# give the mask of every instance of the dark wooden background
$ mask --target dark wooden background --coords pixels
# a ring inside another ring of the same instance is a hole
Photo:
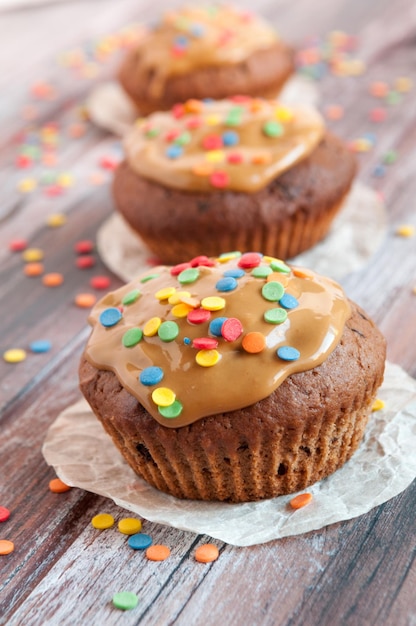
[[[88,333],[85,310],[74,306],[75,294],[91,290],[89,278],[100,273],[111,277],[111,288],[121,284],[98,259],[93,270],[77,270],[73,245],[81,239],[94,238],[98,227],[113,211],[109,188],[112,172],[104,166],[121,155],[115,138],[84,120],[82,105],[93,86],[111,76],[123,50],[108,51],[108,36],[135,22],[152,20],[164,9],[178,3],[140,0],[91,0],[82,2],[55,2],[0,11],[0,352],[16,347],[27,349],[32,340],[47,338],[54,343],[50,352],[36,355],[28,352],[27,359],[15,365],[0,360],[0,504],[11,509],[11,518],[0,525],[0,538],[14,540],[15,552],[0,558],[0,623],[16,625],[152,624],[209,625],[416,625],[414,483],[397,497],[358,518],[303,535],[248,548],[237,548],[217,542],[221,557],[212,565],[201,565],[193,560],[193,550],[209,538],[146,522],[144,527],[156,543],[167,543],[172,549],[171,559],[155,564],[124,546],[125,538],[115,530],[99,534],[90,526],[92,515],[105,510],[119,519],[127,514],[110,502],[75,488],[61,496],[50,492],[47,484],[54,474],[40,453],[46,430],[62,410],[80,398],[77,383],[78,360]],[[323,112],[328,105],[341,105],[344,115],[328,124],[349,142],[370,138],[370,150],[358,154],[361,181],[383,194],[388,209],[388,230],[385,241],[366,267],[342,280],[346,291],[372,315],[388,339],[388,358],[416,377],[416,237],[406,239],[395,234],[398,224],[416,224],[416,123],[415,84],[408,93],[397,93],[396,78],[407,77],[416,82],[416,6],[413,0],[258,0],[255,8],[274,23],[284,38],[301,50],[342,40],[337,30],[355,37],[356,49],[347,53],[347,71],[335,71],[334,51],[321,63],[322,76],[317,80]],[[39,279],[24,276],[21,256],[8,250],[10,240],[25,236],[31,245],[45,250],[45,271],[61,272],[66,280],[60,288],[46,288]],[[126,588],[137,592],[140,599],[137,609],[123,613],[111,606],[112,593]],[[29,168],[18,167],[22,146],[36,145],[41,136],[50,142]],[[62,228],[50,228],[46,221],[49,214],[64,212],[68,221]],[[368,92],[375,80],[388,84],[388,96],[377,99]],[[371,110],[382,107],[386,113],[385,122],[371,122]],[[73,185],[56,191],[58,176],[73,176]],[[28,179],[38,184],[32,192],[20,192],[17,186]]]

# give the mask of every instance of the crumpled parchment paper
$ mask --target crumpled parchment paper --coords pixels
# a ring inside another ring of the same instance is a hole
[[[49,429],[42,451],[47,463],[53,466],[58,476],[66,483],[110,498],[118,505],[150,521],[209,536],[237,546],[248,546],[321,528],[330,524],[362,515],[400,493],[412,482],[416,475],[416,382],[398,366],[387,362],[384,382],[377,396],[385,402],[385,408],[372,414],[362,443],[350,461],[334,474],[307,489],[313,496],[312,503],[302,509],[292,510],[287,504],[294,494],[254,503],[234,504],[180,500],[154,489],[136,475],[126,463],[84,399],[63,411]]]
[[[375,252],[385,237],[387,226],[387,219],[384,205],[375,192],[360,182],[356,182],[335,220],[327,237],[311,249],[288,261],[294,264],[304,266],[339,281],[348,274],[361,268]],[[139,237],[118,213],[114,213],[103,224],[97,232],[96,242],[99,255],[108,268],[120,278],[128,282],[154,264],[154,257]]]

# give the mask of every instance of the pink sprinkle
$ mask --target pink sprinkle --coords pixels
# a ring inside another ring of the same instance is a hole
[[[216,339],[208,337],[198,337],[200,338],[195,338],[193,341],[192,346],[197,349],[208,349],[206,350],[216,349],[218,345],[218,341]]]
[[[190,310],[187,316],[187,321],[192,324],[201,324],[206,322],[210,319],[211,315],[211,311],[201,308]]]
[[[238,266],[244,269],[257,267],[261,262],[262,258],[260,254],[256,253],[244,253],[240,258],[238,262]]]
[[[221,328],[221,333],[223,337],[226,341],[234,341],[240,337],[243,332],[243,327],[240,321],[236,318],[228,318],[223,324]]]
[[[216,171],[211,174],[210,178],[210,182],[212,186],[217,188],[222,189],[227,187],[229,182],[229,177],[226,171]]]
[[[191,267],[191,263],[187,262],[184,262],[171,267],[170,272],[172,276],[177,276],[183,271]]]

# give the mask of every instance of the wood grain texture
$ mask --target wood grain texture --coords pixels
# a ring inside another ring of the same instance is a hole
[[[112,76],[119,57],[114,55],[94,79],[81,78],[58,61],[63,52],[82,47],[133,22],[152,22],[162,10],[180,2],[90,0],[85,2],[64,2],[0,13],[0,127],[0,352],[15,346],[27,347],[31,340],[47,337],[54,343],[51,351],[12,365],[0,360],[0,419],[1,437],[0,504],[12,510],[11,518],[0,525],[0,537],[15,541],[15,552],[0,558],[0,625],[22,626],[105,624],[264,626],[416,626],[416,606],[414,591],[416,581],[414,507],[415,483],[397,497],[358,518],[316,531],[248,548],[238,548],[215,541],[221,551],[218,561],[204,566],[192,557],[197,546],[212,539],[144,521],[144,529],[156,542],[170,545],[173,555],[163,563],[152,563],[126,546],[126,538],[114,528],[99,533],[91,527],[91,518],[100,511],[112,513],[117,520],[129,514],[107,500],[76,488],[61,495],[49,492],[48,483],[55,473],[44,461],[40,450],[48,428],[60,411],[80,398],[77,380],[78,361],[88,333],[85,310],[73,306],[75,294],[89,289],[91,275],[110,274],[114,288],[121,284],[98,259],[94,269],[81,271],[75,267],[74,242],[93,237],[113,209],[109,187],[112,173],[100,169],[100,158],[118,151],[114,138],[87,122],[86,134],[74,141],[67,133],[93,84]],[[416,295],[416,238],[397,237],[396,225],[416,222],[415,202],[416,192],[416,101],[414,89],[396,104],[386,105],[387,119],[381,124],[371,124],[368,113],[381,103],[368,93],[371,81],[382,80],[392,85],[400,75],[416,80],[416,7],[413,0],[296,0],[259,0],[255,8],[273,22],[286,40],[301,49],[315,38],[321,42],[331,30],[342,30],[359,38],[356,56],[367,64],[363,76],[341,77],[328,72],[319,82],[322,110],[328,104],[341,104],[346,111],[342,119],[328,124],[348,142],[370,132],[376,134],[374,149],[359,155],[361,180],[384,195],[388,214],[388,230],[383,244],[365,267],[342,280],[347,293],[372,315],[388,339],[388,357],[416,377]],[[74,174],[75,185],[60,197],[48,198],[41,187],[27,195],[15,189],[22,177],[39,176],[47,167],[40,163],[28,171],[15,168],[21,133],[38,130],[53,120],[60,128],[58,163],[49,169]],[[21,256],[8,252],[8,242],[15,237],[28,237],[31,246],[46,250],[45,269],[64,273],[64,286],[47,290],[38,279],[23,276]],[[114,591],[133,590],[140,597],[138,608],[121,613],[110,604]],[[57,93],[52,100],[35,100],[30,95],[31,86],[39,80],[54,84]],[[372,171],[390,149],[398,152],[397,163],[387,166],[385,177],[375,178]],[[69,218],[64,228],[52,229],[45,225],[48,214],[62,212]],[[102,186],[91,186],[88,177],[96,172],[105,176]],[[33,122],[23,119],[28,104],[37,110]],[[249,8],[253,3],[246,0],[239,3]]]

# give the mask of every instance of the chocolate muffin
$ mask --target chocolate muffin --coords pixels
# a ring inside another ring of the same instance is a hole
[[[213,259],[202,257],[171,267],[158,267],[122,288],[105,296],[92,310],[90,320],[93,330],[80,363],[80,387],[90,406],[130,466],[153,487],[180,498],[235,502],[254,501],[299,491],[333,473],[349,459],[360,444],[376,393],[383,380],[386,342],[377,328],[361,308],[347,299],[338,283],[302,268],[290,267],[280,260],[257,253],[232,253]]]
[[[356,171],[356,159],[341,140],[326,131],[322,118],[316,111],[308,107],[286,107],[277,102],[243,97],[237,97],[227,100],[211,102],[189,101],[177,106],[170,113],[157,113],[139,121],[125,141],[125,159],[115,173],[113,190],[116,208],[132,228],[162,263],[174,263],[203,253],[213,257],[226,248],[245,251],[256,250],[288,259],[310,248],[324,238],[351,187]]]
[[[123,89],[142,114],[169,109],[176,103],[193,98],[201,99],[210,98],[222,99],[237,93],[266,97],[275,97],[285,82],[294,73],[294,51],[278,37],[273,28],[252,13],[226,4],[186,6],[176,11],[167,12],[162,19],[141,41],[137,48],[128,53],[120,68],[118,78]]]

